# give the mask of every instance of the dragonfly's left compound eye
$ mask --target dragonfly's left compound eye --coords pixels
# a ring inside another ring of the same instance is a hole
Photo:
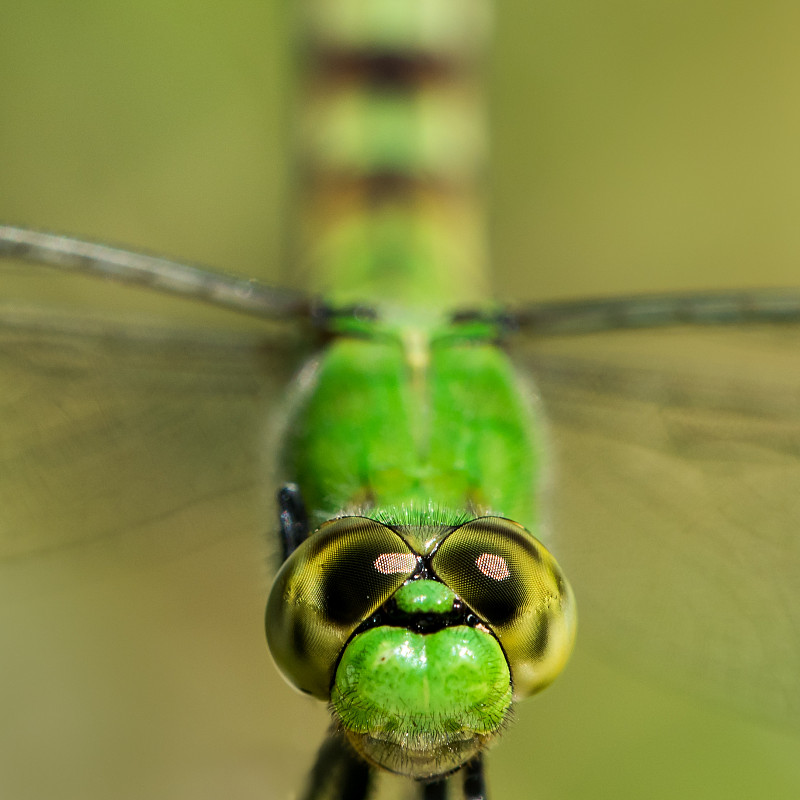
[[[273,657],[284,675],[301,690],[323,699],[328,700],[335,667],[341,650],[356,628],[382,605],[414,572],[418,558],[393,530],[373,520],[361,517],[344,517],[325,524],[286,560],[276,578],[269,597],[266,616],[267,639]]]
[[[572,592],[558,564],[542,544],[520,525],[499,517],[482,517],[467,523],[456,529],[441,543],[432,560],[432,566],[436,573],[491,629],[498,638],[509,662],[516,699],[529,695],[547,686],[563,668],[572,649],[576,619]]]

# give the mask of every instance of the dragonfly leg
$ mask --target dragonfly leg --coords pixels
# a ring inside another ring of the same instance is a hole
[[[487,800],[486,786],[484,774],[483,759],[479,754],[462,768],[463,776],[463,788],[464,800]]]
[[[307,790],[301,800],[367,800],[370,794],[372,779],[372,768],[355,754],[342,735],[332,733],[324,741],[318,752],[316,761],[311,771]]]
[[[446,800],[447,794],[447,784],[448,782],[446,778],[443,778],[431,783],[426,783],[422,785],[421,800]]]
[[[280,513],[280,525],[283,555],[283,560],[287,559],[291,554],[307,537],[309,533],[308,518],[304,502],[299,488],[296,484],[287,483],[278,490],[277,497]]]

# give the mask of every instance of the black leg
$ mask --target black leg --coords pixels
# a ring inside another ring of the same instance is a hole
[[[278,492],[277,497],[280,513],[280,526],[284,561],[307,538],[309,531],[307,514],[299,487],[295,484],[285,484]]]
[[[487,797],[482,756],[478,755],[462,768],[463,776],[463,784],[464,800],[487,800]]]
[[[446,800],[447,794],[447,778],[443,778],[431,783],[426,783],[422,785],[422,790],[421,794],[422,800]]]
[[[371,787],[371,768],[356,755],[342,735],[330,734],[319,749],[316,761],[310,775],[307,791],[303,796],[303,800],[367,800]]]

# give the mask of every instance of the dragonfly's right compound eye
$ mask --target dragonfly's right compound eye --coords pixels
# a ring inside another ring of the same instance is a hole
[[[414,573],[418,558],[403,540],[391,529],[373,520],[362,517],[345,517],[326,523],[288,558],[277,575],[267,604],[266,627],[268,643],[274,659],[285,677],[301,690],[327,701],[339,654],[356,628],[382,605]]]
[[[470,521],[457,528],[442,542],[432,560],[432,566],[436,573],[490,628],[502,645],[511,669],[516,700],[543,689],[561,672],[572,650],[576,625],[575,605],[571,589],[560,567],[544,546],[519,524],[500,517],[487,516]]]

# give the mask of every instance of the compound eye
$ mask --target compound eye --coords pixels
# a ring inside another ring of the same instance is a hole
[[[553,680],[565,665],[574,641],[576,617],[572,592],[558,564],[542,544],[520,525],[500,517],[483,517],[467,523],[456,529],[441,543],[430,564],[436,573],[496,635],[508,657],[516,698],[525,697],[543,688]]]
[[[282,566],[271,589],[266,615],[266,631],[271,654],[286,678],[304,692],[327,700],[339,653],[356,628],[376,611],[414,573],[418,558],[403,540],[391,529],[373,520],[361,517],[344,517],[326,523],[291,555]]]

